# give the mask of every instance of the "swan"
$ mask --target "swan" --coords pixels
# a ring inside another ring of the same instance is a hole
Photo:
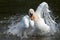
[[[32,33],[34,33],[34,31],[39,34],[41,35],[45,35],[48,34],[55,35],[53,34],[57,32],[57,26],[56,28],[57,23],[52,19],[49,13],[50,11],[47,3],[46,2],[42,2],[38,7],[36,11],[32,10],[34,9],[29,9],[29,15],[30,19],[34,21],[34,27],[33,31],[29,32]],[[39,32],[36,32],[37,29]]]
[[[29,15],[27,15],[23,16],[21,20],[20,19],[20,23],[19,21],[16,25],[12,25],[6,32],[7,34],[11,34],[16,35],[22,37],[24,35],[26,38],[28,33],[28,35],[32,34],[36,34],[34,33],[42,35],[51,34],[49,33],[54,34],[56,31],[56,25],[57,23],[53,20],[52,19],[49,13],[50,11],[47,3],[46,2],[42,2],[38,7],[36,11],[32,10],[34,9],[29,9]],[[32,28],[29,32],[28,30],[31,26]],[[28,32],[29,33],[26,32],[27,30]]]
[[[43,18],[45,22],[45,25],[46,23],[49,27],[50,26],[52,36],[53,35],[60,29],[58,29],[58,25],[55,21],[55,19],[54,21],[50,15],[50,11],[51,12],[49,9],[49,7],[47,3],[46,2],[42,2],[38,7],[36,11],[36,14],[38,14],[38,16]]]
[[[30,19],[34,21],[34,27],[35,27],[35,30],[37,30],[41,33],[39,33],[40,35],[44,35],[50,32],[50,27],[47,24],[45,24],[44,19],[38,16],[34,11],[33,9],[29,9],[29,13],[30,13]],[[36,31],[36,32],[38,32]]]

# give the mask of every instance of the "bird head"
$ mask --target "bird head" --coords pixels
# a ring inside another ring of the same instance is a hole
[[[31,20],[36,20],[38,17],[36,13],[35,13],[33,9],[29,9],[29,16]]]

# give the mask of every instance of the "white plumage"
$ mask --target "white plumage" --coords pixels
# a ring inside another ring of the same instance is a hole
[[[43,35],[50,34],[48,33],[54,34],[56,31],[56,25],[57,23],[53,20],[52,19],[50,16],[49,12],[50,12],[48,5],[46,2],[42,2],[38,7],[36,11],[35,10],[35,13],[33,9],[29,9],[29,15],[30,13],[33,14],[33,17],[30,18],[28,15],[24,15],[26,16],[22,17],[22,20],[18,23],[15,25],[14,25],[7,30],[7,34],[10,33],[14,35],[16,35],[22,37],[22,33],[23,35],[25,31],[26,32],[28,28],[29,28],[29,26],[33,28],[27,33],[26,33],[26,37],[28,33],[28,35],[34,34],[37,33],[35,34]],[[31,16],[32,16],[32,15],[31,14]]]
[[[29,9],[29,13],[33,14],[32,15],[31,19],[35,20],[34,21],[34,29],[33,30],[37,33],[41,35],[44,35],[48,33],[49,35],[49,33],[53,35],[55,33],[56,33],[57,30],[55,29],[57,29],[56,24],[57,24],[51,17],[49,13],[50,11],[47,3],[46,2],[42,2],[38,7],[36,11],[35,10],[35,13],[33,9]],[[39,32],[36,32],[36,30],[39,30]],[[32,31],[31,33],[33,33]]]

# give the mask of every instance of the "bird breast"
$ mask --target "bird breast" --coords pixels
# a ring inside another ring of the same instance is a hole
[[[36,29],[40,30],[40,32],[45,33],[51,32],[50,31],[50,27],[46,24],[45,23],[43,19],[41,18],[39,19],[34,21],[34,25]]]

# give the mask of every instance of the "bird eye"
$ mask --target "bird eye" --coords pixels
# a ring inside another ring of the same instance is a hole
[[[30,13],[30,17],[34,14]]]

